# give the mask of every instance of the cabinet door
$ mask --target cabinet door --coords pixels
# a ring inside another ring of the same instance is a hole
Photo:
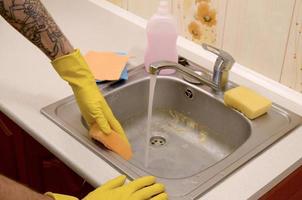
[[[43,188],[43,192],[46,191],[52,191],[58,193],[68,194],[74,196],[75,196],[81,199],[85,197],[88,193],[92,191],[94,188],[83,179],[76,174],[72,171],[64,164],[59,160],[55,158],[53,158],[46,160],[46,159],[42,161],[42,172],[41,176],[43,177],[42,182]]]
[[[27,133],[10,119],[0,112],[0,173],[10,178],[22,183],[39,192],[43,193],[47,191],[72,195],[81,198],[94,189],[93,187],[84,181],[84,179],[79,176],[70,169],[62,162],[36,141]]]
[[[301,200],[302,198],[302,166],[300,166],[300,167],[287,177],[283,180],[267,193],[262,197],[258,200]]]
[[[81,187],[84,181],[82,178],[77,175],[60,161],[37,142],[30,137],[26,137],[26,152],[27,168],[27,172],[29,179],[29,186],[42,193],[49,191],[73,195],[77,195],[80,193]]]
[[[0,111],[0,173],[15,180],[24,184],[27,184],[28,179],[27,178],[25,163],[24,149],[24,145],[23,130]]]
[[[25,149],[27,164],[27,171],[29,182],[29,186],[34,189],[42,193],[49,191],[60,193],[67,194],[79,197],[88,190],[91,191],[93,188],[90,186],[85,185],[85,180],[79,176],[71,170],[62,162],[58,159],[45,148],[32,138],[30,136],[26,136],[25,141],[26,148]]]
[[[65,165],[62,162],[55,158],[51,158],[49,159],[45,159],[41,161],[41,165],[42,169],[41,175],[43,178],[41,179],[43,187],[43,192],[46,191],[54,191],[52,192],[67,194],[75,196],[79,198],[83,198],[85,196],[94,189],[94,188],[87,183],[87,182],[72,171]]]
[[[6,176],[16,180],[18,178],[16,164],[16,158],[14,146],[13,134],[5,124],[5,120],[3,115],[0,115],[0,173]]]

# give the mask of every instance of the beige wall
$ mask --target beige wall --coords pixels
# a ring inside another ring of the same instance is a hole
[[[181,35],[199,44],[203,42],[209,43],[224,49],[230,53],[235,57],[236,61],[250,68],[290,87],[302,92],[302,0],[169,0],[174,14],[178,19]],[[158,4],[159,0],[109,0],[112,2],[134,13],[147,19],[154,13]]]

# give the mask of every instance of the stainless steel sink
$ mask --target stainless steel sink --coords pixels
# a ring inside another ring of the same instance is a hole
[[[164,183],[171,199],[195,199],[199,197],[207,190],[271,144],[301,123],[301,117],[276,105],[266,114],[252,121],[246,118],[238,112],[225,106],[223,102],[223,94],[214,92],[209,87],[202,85],[193,85],[183,80],[181,74],[177,74],[170,76],[158,76],[155,91],[152,124],[152,136],[149,142],[150,153],[148,167],[144,166],[146,142],[146,134],[147,112],[149,93],[149,75],[145,72],[143,67],[139,66],[129,71],[129,80],[123,82],[107,83],[100,86],[102,91],[116,116],[121,122],[133,147],[134,156],[128,163],[115,154],[107,150],[101,145],[88,137],[86,126],[81,116],[73,97],[66,98],[42,109],[42,113],[90,149],[101,158],[105,160],[117,169],[131,178],[135,178],[145,175],[153,175],[157,177],[158,181]],[[207,74],[208,72],[192,63],[190,67],[197,68]],[[231,82],[229,87],[234,87]]]

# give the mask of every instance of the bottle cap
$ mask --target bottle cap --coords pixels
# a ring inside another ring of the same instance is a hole
[[[162,15],[166,15],[170,14],[169,4],[167,0],[161,0],[159,4],[159,6],[157,12],[158,14]]]

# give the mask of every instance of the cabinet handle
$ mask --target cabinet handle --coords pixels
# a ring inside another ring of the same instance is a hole
[[[13,134],[1,119],[0,120],[0,128],[6,136],[12,136]]]

